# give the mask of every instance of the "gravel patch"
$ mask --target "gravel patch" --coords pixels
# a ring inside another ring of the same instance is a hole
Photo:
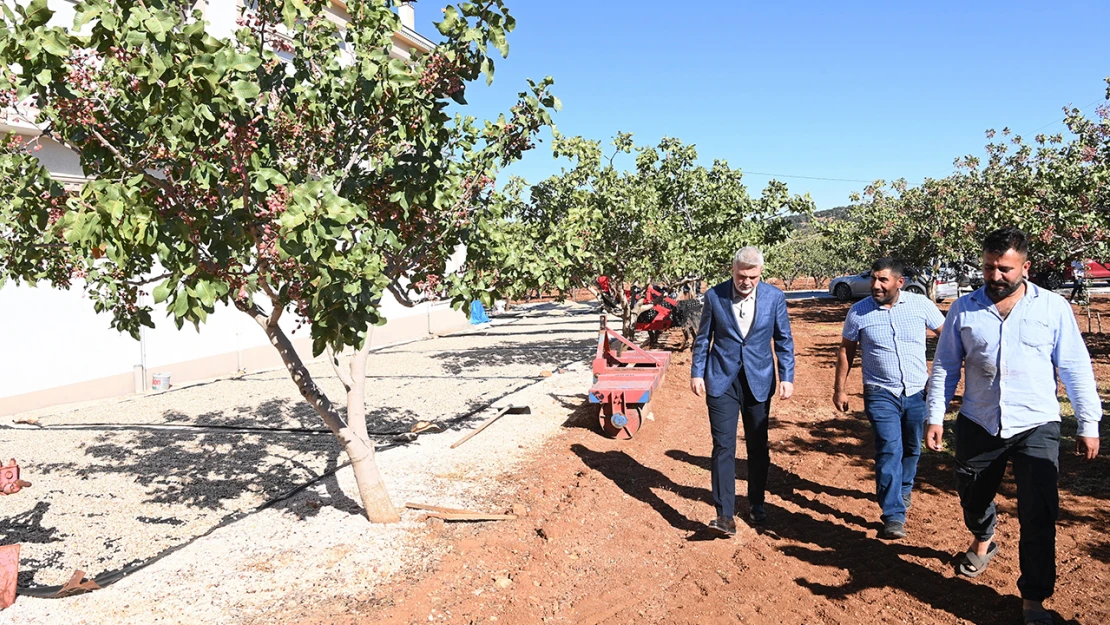
[[[427,530],[418,513],[406,511],[399,525],[372,526],[361,515],[355,483],[348,467],[264,511],[250,513],[259,505],[330,470],[346,461],[331,435],[177,430],[68,430],[0,429],[0,450],[13,450],[33,487],[3,500],[0,543],[22,542],[20,585],[60,585],[78,567],[94,575],[146,560],[172,547],[185,547],[101,591],[61,600],[20,597],[14,606],[0,613],[0,623],[252,623],[289,602],[363,600],[393,574],[427,565],[436,548],[423,537]],[[458,449],[450,450],[460,431],[421,435],[415,443],[379,452],[378,460],[396,505],[411,501],[500,512],[511,506],[511,494],[500,489],[498,479],[563,426],[571,412],[582,405],[592,377],[587,364],[596,338],[596,316],[551,315],[521,318],[463,334],[383,349],[371,355],[367,400],[371,431],[407,430],[416,420],[447,422],[497,400],[497,405],[528,404],[534,414],[506,416]],[[42,425],[114,423],[322,428],[322,423],[303,403],[283,370],[197,384],[152,395],[93,403],[76,409],[44,410],[0,420],[3,426],[32,416]],[[313,376],[332,394],[341,387],[327,363],[312,363]],[[492,414],[488,408],[473,415],[468,424]],[[555,367],[576,360],[561,373]]]

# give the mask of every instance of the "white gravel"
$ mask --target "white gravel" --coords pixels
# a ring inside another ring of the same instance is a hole
[[[261,503],[346,461],[330,435],[257,433],[0,429],[0,455],[17,457],[34,487],[0,500],[0,544],[22,542],[21,585],[59,585],[78,567],[94,575],[152,557],[170,547],[186,546],[105,589],[68,599],[41,599],[23,596],[0,614],[0,623],[260,623],[294,603],[359,603],[393,574],[426,566],[438,548],[417,512],[406,511],[400,524],[372,525],[363,518],[349,467],[265,511],[249,513]],[[421,435],[415,443],[379,452],[378,459],[396,506],[408,501],[500,512],[513,505],[499,479],[562,427],[569,414],[584,401],[591,379],[589,365],[597,330],[595,315],[567,316],[556,310],[478,331],[384,349],[371,355],[367,398],[372,431],[406,430],[417,420],[444,422],[504,395],[495,405],[526,404],[532,415],[508,415],[454,451],[448,447],[461,436],[459,430]],[[0,426],[31,417],[43,424],[183,424],[321,428],[322,424],[300,399],[283,370],[206,383],[141,397],[98,402],[77,409],[43,410],[0,420]],[[324,388],[334,394],[340,387],[326,363],[313,363],[312,371]],[[493,412],[489,409],[476,415],[471,424]],[[228,524],[188,544],[224,521]],[[573,361],[561,374],[555,367]]]

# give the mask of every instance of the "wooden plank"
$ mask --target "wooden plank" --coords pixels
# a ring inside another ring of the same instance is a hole
[[[461,509],[457,509],[431,505],[408,502],[405,505],[406,508],[418,510],[445,513],[469,514],[476,513],[475,511]]]
[[[434,505],[413,503],[410,502],[405,504],[405,508],[426,511],[429,518],[437,518],[445,520],[471,521],[494,520],[513,520],[519,517],[514,514],[492,514],[469,510],[449,508]]]

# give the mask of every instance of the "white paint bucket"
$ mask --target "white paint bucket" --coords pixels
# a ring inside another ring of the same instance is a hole
[[[153,373],[152,378],[151,391],[160,391],[167,390],[170,386],[171,373]]]

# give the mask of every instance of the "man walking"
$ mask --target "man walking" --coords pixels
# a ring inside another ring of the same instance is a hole
[[[1019,229],[1007,228],[990,233],[983,242],[984,287],[953,302],[935,356],[927,402],[928,410],[927,447],[938,452],[942,447],[944,414],[959,381],[961,364],[966,372],[964,398],[955,424],[956,472],[965,525],[974,537],[956,569],[967,578],[980,575],[1000,549],[992,539],[997,521],[994,499],[1008,463],[1012,458],[1018,498],[1020,575],[1017,583],[1023,600],[1023,619],[1026,624],[1051,625],[1054,617],[1043,608],[1043,601],[1053,594],[1055,582],[1055,525],[1058,514],[1057,483],[1061,412],[1057,396],[1057,377],[1063,382],[1078,421],[1076,451],[1090,461],[1098,454],[1101,409],[1090,358],[1069,303],[1063,298],[1024,279],[1029,267],[1027,238]]]
[[[876,492],[883,526],[880,536],[889,539],[905,538],[905,522],[918,462],[925,423],[925,387],[928,376],[925,351],[926,329],[940,333],[945,319],[934,303],[925,296],[900,291],[905,282],[902,262],[885,256],[871,265],[871,297],[854,304],[849,311],[844,324],[837,362],[833,401],[835,409],[848,413],[849,406],[845,383],[858,346],[862,347],[861,358],[864,392],[864,410],[873,430],[875,445]]]
[[[760,282],[764,261],[762,253],[755,247],[745,247],[737,252],[732,263],[732,277],[707,291],[697,336],[694,343],[691,372],[691,390],[700,397],[706,397],[712,437],[711,482],[717,517],[707,525],[716,533],[726,536],[735,535],[735,458],[738,421],[742,414],[748,462],[749,520],[754,523],[763,523],[766,519],[764,496],[770,461],[768,447],[768,422],[770,402],[776,386],[775,355],[777,360],[779,398],[787,401],[793,393],[794,364],[793,343],[784,295],[778,288]]]

